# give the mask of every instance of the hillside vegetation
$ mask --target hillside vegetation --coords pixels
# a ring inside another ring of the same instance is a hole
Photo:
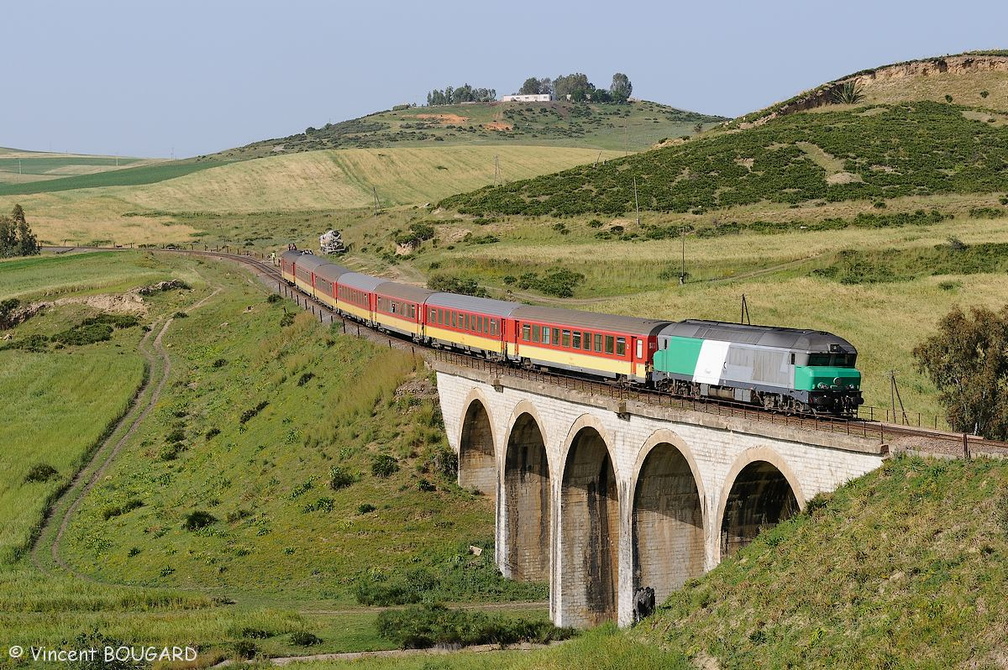
[[[911,104],[863,106],[838,111],[790,115],[741,132],[720,134],[693,142],[498,187],[491,187],[445,199],[440,205],[471,214],[499,214],[567,216],[594,213],[616,216],[633,211],[635,204],[634,179],[642,210],[698,214],[761,202],[795,205],[810,202],[829,202],[960,193],[986,193],[1008,190],[1008,172],[1002,168],[1008,161],[1008,114],[989,112],[978,118],[976,111],[956,105],[920,101]]]
[[[399,146],[496,145],[516,144],[558,146],[629,151],[640,151],[664,139],[691,134],[696,124],[709,125],[721,122],[726,118],[682,110],[650,101],[632,101],[626,104],[604,104],[560,102],[538,103],[498,102],[399,108],[316,128],[308,128],[304,133],[255,143],[219,153],[215,157],[231,160],[324,149],[393,147]]]

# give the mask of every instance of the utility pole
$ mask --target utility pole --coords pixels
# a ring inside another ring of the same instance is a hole
[[[374,208],[374,215],[377,217],[380,212],[380,202],[377,193],[376,186],[373,186]]]
[[[686,280],[685,261],[685,226],[681,227],[682,251],[682,262],[680,278],[680,285],[684,285]]]
[[[502,185],[499,163],[499,155],[495,155],[494,161],[495,165],[494,182],[494,186]]]
[[[741,303],[741,307],[740,324],[752,325],[749,316],[749,311],[746,298],[744,294],[742,294]]]
[[[640,213],[638,196],[636,178],[634,175],[633,180],[634,193],[636,212],[637,217],[636,220],[638,227],[640,224]]]

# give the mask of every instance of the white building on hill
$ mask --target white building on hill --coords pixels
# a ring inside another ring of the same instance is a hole
[[[502,96],[501,101],[504,102],[549,102],[553,99],[551,94],[518,94],[514,95],[508,95]]]

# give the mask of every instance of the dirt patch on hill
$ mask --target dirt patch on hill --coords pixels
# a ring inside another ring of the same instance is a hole
[[[483,128],[490,130],[497,131],[508,131],[512,130],[513,126],[509,123],[494,121],[483,124]]]
[[[459,125],[467,122],[469,119],[466,117],[454,114],[418,114],[415,118],[434,120],[440,123],[448,125]]]
[[[132,293],[112,294],[76,297],[59,298],[48,305],[57,306],[71,304],[82,304],[99,310],[103,312],[123,314],[130,314],[142,316],[147,314],[148,307],[139,294]]]

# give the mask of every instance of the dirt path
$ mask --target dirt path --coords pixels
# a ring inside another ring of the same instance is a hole
[[[347,652],[288,657],[276,657],[265,660],[269,663],[276,666],[285,666],[289,664],[316,661],[352,661],[361,659],[382,658],[398,658],[410,656],[435,656],[451,654],[461,651],[472,653],[491,653],[503,651],[528,651],[545,648],[552,645],[524,643],[509,646],[493,645],[476,645],[465,647],[437,647],[426,649],[405,649],[359,652]],[[217,668],[235,665],[234,661],[228,660],[211,667]],[[493,662],[488,659],[488,664]]]
[[[36,568],[45,573],[53,564],[78,578],[97,583],[93,577],[75,571],[63,558],[60,550],[62,540],[72,517],[85,497],[104,474],[129,438],[133,436],[159,399],[171,371],[171,360],[162,341],[174,318],[170,316],[160,328],[151,348],[150,336],[154,328],[146,333],[139,344],[139,350],[145,359],[148,372],[143,383],[134,396],[130,407],[89,460],[76,474],[68,487],[50,509],[31,551],[31,559]],[[193,305],[189,311],[198,309],[223,290],[218,287],[210,294]],[[43,557],[47,545],[52,563],[47,565]],[[155,378],[157,382],[152,392],[148,392]]]

